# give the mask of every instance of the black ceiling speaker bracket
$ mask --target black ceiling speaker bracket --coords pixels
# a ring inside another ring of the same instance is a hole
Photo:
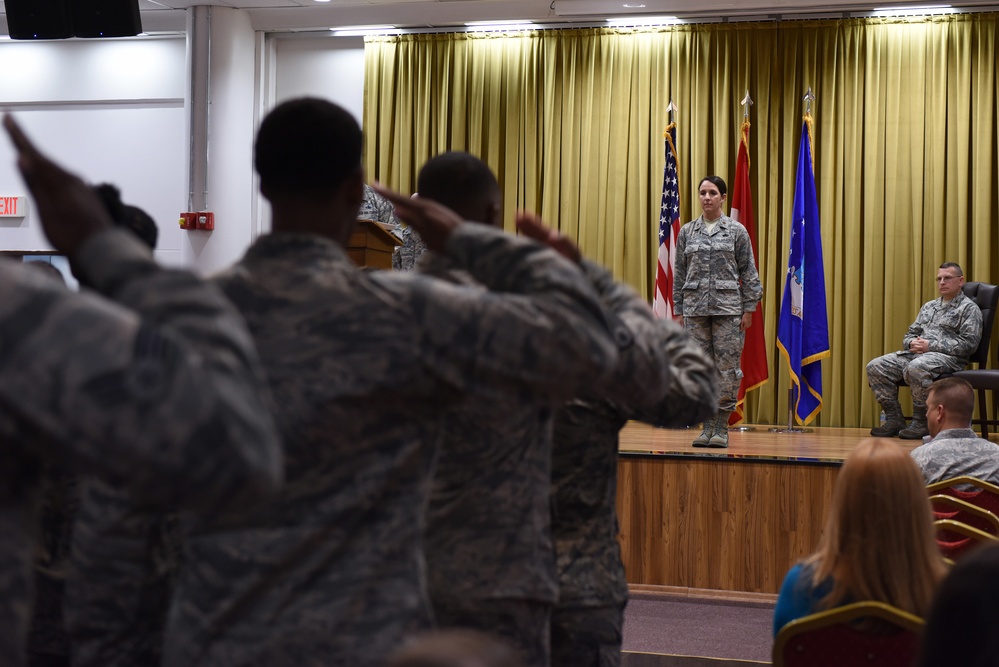
[[[12,39],[32,40],[39,39],[60,39],[72,37],[91,38],[133,36],[142,32],[138,0],[5,0],[5,9],[9,33]]]

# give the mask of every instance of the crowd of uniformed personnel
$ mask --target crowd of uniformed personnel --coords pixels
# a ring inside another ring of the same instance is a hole
[[[39,153],[9,116],[3,121],[18,151],[20,168],[53,247],[67,255],[84,289],[77,293],[12,261],[1,262],[0,425],[7,446],[0,450],[0,531],[0,665],[330,666],[380,667],[434,628],[467,628],[503,638],[525,667],[619,665],[626,583],[616,538],[615,486],[618,432],[629,418],[667,427],[697,423],[717,409],[717,373],[700,349],[673,323],[654,319],[647,304],[531,214],[518,215],[519,236],[501,231],[500,188],[486,164],[463,152],[438,155],[420,173],[418,198],[377,189],[428,252],[413,272],[360,270],[344,249],[369,190],[361,166],[362,132],[350,113],[327,101],[305,98],[282,103],[263,119],[256,138],[254,164],[272,215],[272,232],[257,239],[238,263],[208,281],[161,267],[86,184]],[[79,483],[66,488],[70,537],[47,535],[37,506],[54,466],[66,467]],[[50,544],[68,549],[62,588],[33,593]]]

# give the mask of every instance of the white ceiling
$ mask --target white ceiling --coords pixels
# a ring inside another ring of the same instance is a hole
[[[807,15],[826,16],[865,12],[877,7],[941,4],[948,0],[602,0],[330,0],[324,3],[313,0],[139,0],[144,29],[152,31],[184,28],[184,9],[205,4],[247,10],[255,28],[261,30],[309,30],[377,24],[388,24],[413,28],[462,25],[466,21],[525,19],[541,23],[596,22],[615,16],[665,14],[689,19],[704,18],[715,19],[757,17],[776,15]],[[995,9],[997,0],[957,0],[952,6],[972,9]]]

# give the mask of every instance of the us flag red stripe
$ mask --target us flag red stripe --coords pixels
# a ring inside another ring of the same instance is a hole
[[[673,307],[673,275],[676,242],[680,229],[680,203],[678,185],[678,163],[675,146],[676,136],[676,124],[671,122],[664,133],[665,145],[665,158],[659,232],[659,246],[653,310],[658,318],[675,318]]]

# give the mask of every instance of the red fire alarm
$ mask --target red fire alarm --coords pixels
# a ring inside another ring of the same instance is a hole
[[[214,230],[214,213],[209,211],[202,211],[200,212],[182,212],[179,217],[179,224],[181,229],[210,231]]]

